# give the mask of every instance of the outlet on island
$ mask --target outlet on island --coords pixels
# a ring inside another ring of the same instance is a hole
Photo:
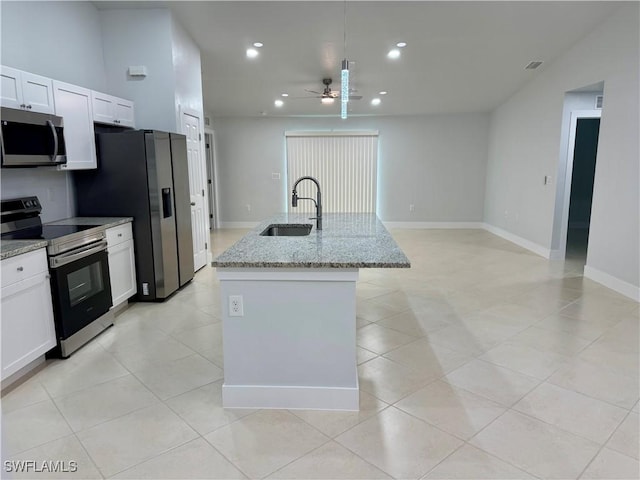
[[[242,295],[229,295],[229,316],[231,317],[236,316],[240,317],[244,315],[243,308],[243,299]]]

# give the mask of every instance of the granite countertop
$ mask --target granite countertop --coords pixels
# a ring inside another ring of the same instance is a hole
[[[41,240],[4,240],[0,241],[0,260],[2,260],[26,253],[42,248],[46,248],[48,242],[45,240],[39,239]]]
[[[70,218],[64,219],[52,222],[47,222],[46,225],[89,225],[104,226],[105,228],[109,228],[134,221],[132,217],[72,217]]]
[[[38,239],[32,240],[0,240],[0,260],[1,260],[46,247],[48,243],[47,240]],[[133,217],[73,217],[69,218],[47,223],[45,225],[93,225],[106,229],[133,221]]]
[[[231,268],[409,268],[411,263],[375,214],[341,213],[328,213],[323,215],[323,230],[317,230],[315,220],[309,220],[310,214],[280,214],[265,220],[230,248],[213,260],[212,266]],[[277,237],[259,236],[270,224],[313,224],[310,236],[289,237],[283,236]]]

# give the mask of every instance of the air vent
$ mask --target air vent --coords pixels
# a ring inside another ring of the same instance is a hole
[[[598,109],[602,109],[603,101],[603,97],[602,95],[598,95],[597,97],[596,95],[595,108]]]
[[[531,61],[525,68],[525,69],[532,70],[536,69],[544,62],[540,61]]]

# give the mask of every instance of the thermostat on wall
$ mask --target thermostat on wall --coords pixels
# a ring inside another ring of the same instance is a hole
[[[129,66],[128,69],[128,74],[129,76],[142,77],[146,77],[147,75],[147,67],[145,66]]]

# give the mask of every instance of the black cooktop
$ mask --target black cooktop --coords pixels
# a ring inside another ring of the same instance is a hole
[[[42,228],[42,238],[49,240],[72,234],[86,230],[97,227],[94,225],[48,225],[44,224]]]
[[[86,230],[97,227],[95,225],[41,225],[43,226],[34,227],[3,234],[2,239],[11,239],[15,240],[22,239],[40,239],[51,240]]]

